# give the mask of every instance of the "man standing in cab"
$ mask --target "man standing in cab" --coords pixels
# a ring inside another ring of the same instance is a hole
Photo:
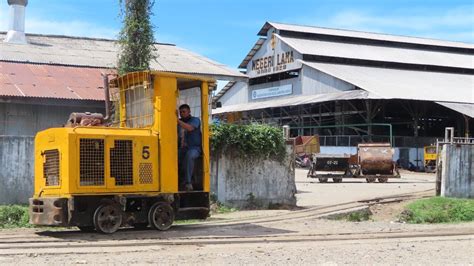
[[[186,104],[182,104],[179,108],[180,119],[178,121],[178,146],[179,172],[185,174],[185,191],[193,191],[192,180],[192,175],[193,175],[195,159],[201,155],[202,149],[202,144],[201,123],[200,119],[191,115],[190,105]]]

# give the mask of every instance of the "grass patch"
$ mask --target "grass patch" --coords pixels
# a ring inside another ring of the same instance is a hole
[[[237,208],[233,208],[220,203],[220,202],[215,203],[217,204],[217,208],[215,209],[215,213],[221,213],[219,214],[225,213],[229,213],[234,212],[238,210]]]
[[[211,214],[228,213],[238,211],[238,209],[230,207],[224,204],[217,200],[217,195],[213,193],[212,193],[210,197],[211,210]]]
[[[4,206],[0,206],[0,228],[8,228],[29,227],[33,227],[29,223],[29,219],[28,208],[27,206],[15,205],[6,205]]]
[[[431,197],[433,198],[419,200],[408,204],[400,216],[400,221],[411,223],[453,223],[474,221],[474,199],[461,199],[441,197]]]
[[[204,220],[194,219],[190,219],[188,220],[176,220],[175,219],[174,224],[180,225],[195,224],[203,221]]]
[[[369,211],[361,211],[357,212],[354,212],[347,215],[346,220],[352,222],[356,222],[367,221],[369,220],[371,215]]]
[[[370,220],[372,214],[370,210],[369,208],[355,211],[349,213],[337,214],[327,217],[327,219],[334,220],[343,220],[351,222],[359,222],[366,221]]]

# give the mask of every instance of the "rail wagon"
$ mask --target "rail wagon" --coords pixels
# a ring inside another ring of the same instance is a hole
[[[112,233],[125,226],[143,227],[150,226],[158,230],[167,230],[178,218],[206,218],[209,212],[209,144],[208,140],[209,90],[216,82],[212,79],[165,72],[147,71],[130,73],[110,80],[104,78],[107,100],[109,95],[109,86],[118,96],[115,109],[117,123],[110,125],[101,114],[71,114],[67,127],[49,129],[39,132],[35,138],[35,161],[34,194],[29,201],[30,223],[37,225],[60,226],[75,226],[84,231],[94,231],[105,233]],[[185,191],[178,170],[178,159],[177,106],[186,102],[191,108],[192,115],[200,118],[202,134],[202,154],[196,161],[193,176],[193,191]],[[112,114],[105,114],[107,118]]]
[[[387,182],[389,178],[400,178],[399,172],[393,160],[393,156],[394,152],[390,143],[360,143],[357,148],[357,154],[353,155],[347,154],[322,154],[316,153],[312,155],[312,162],[309,170],[307,174],[307,178],[318,178],[319,182],[326,183],[330,177],[336,183],[340,183],[343,179],[350,178],[365,178],[368,183],[372,183],[377,180],[381,183]]]

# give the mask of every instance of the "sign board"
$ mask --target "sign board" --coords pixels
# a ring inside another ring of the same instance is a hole
[[[260,49],[249,62],[247,66],[247,74],[251,77],[255,77],[269,75],[296,69],[301,68],[301,64],[298,59],[301,59],[301,55],[296,52],[289,46],[282,42],[273,34],[272,38],[265,41],[265,42]]]
[[[288,95],[292,94],[292,84],[287,84],[289,85],[284,85],[276,87],[273,87],[262,89],[253,90],[251,95],[252,99],[252,100],[266,98],[279,96]]]

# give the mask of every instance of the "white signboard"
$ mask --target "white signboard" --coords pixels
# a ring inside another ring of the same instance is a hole
[[[281,86],[268,88],[255,90],[252,91],[252,100],[264,98],[274,97],[279,96],[288,95],[292,94],[292,84],[287,84],[289,85],[283,85]]]
[[[273,34],[271,39],[267,39],[257,52],[247,64],[247,73],[250,78],[284,72],[301,68],[301,63],[299,59],[302,59],[300,54],[293,50],[294,49],[283,42]]]

